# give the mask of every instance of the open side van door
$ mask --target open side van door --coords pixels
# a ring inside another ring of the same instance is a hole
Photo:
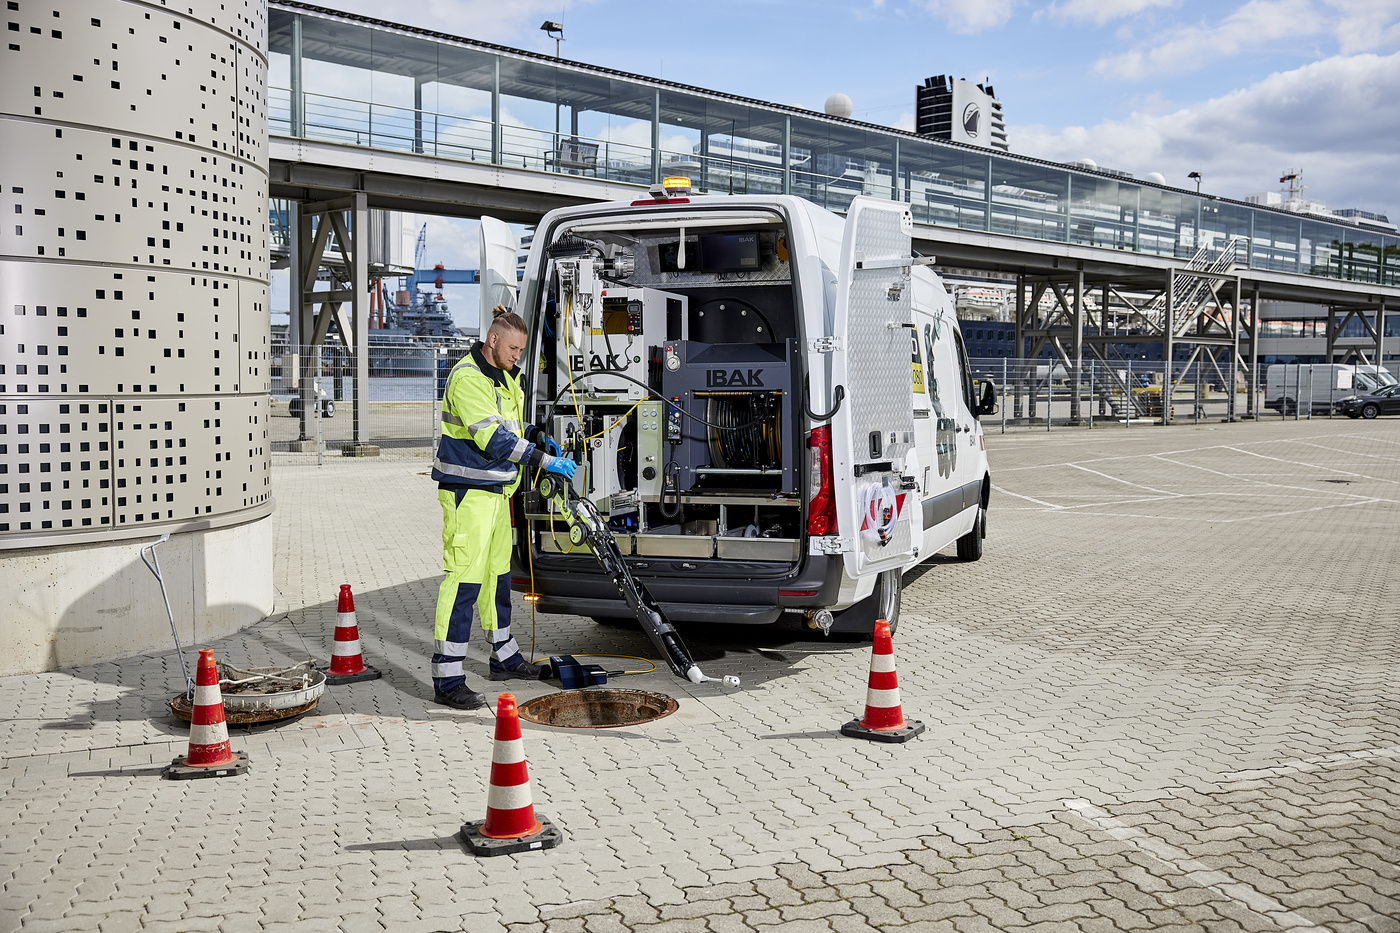
[[[480,300],[480,332],[484,335],[492,320],[494,306],[501,304],[513,309],[516,303],[517,291],[517,276],[516,269],[518,246],[517,239],[506,223],[494,217],[484,216],[480,220],[479,290]]]
[[[911,252],[912,218],[907,205],[859,196],[851,202],[845,223],[837,282],[832,365],[834,385],[844,387],[846,403],[832,417],[833,465],[836,482],[838,530],[853,546],[846,554],[847,571],[853,576],[893,569],[909,562],[919,541],[914,529],[916,498],[904,485],[905,464],[914,446],[914,421],[911,401],[910,332],[912,321]]]

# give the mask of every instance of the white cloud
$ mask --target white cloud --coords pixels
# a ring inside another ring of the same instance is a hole
[[[1335,39],[1342,54],[1384,50],[1400,46],[1400,0],[1250,0],[1216,22],[1187,26],[1178,25],[1163,31],[1165,37],[1105,56],[1095,62],[1095,71],[1106,76],[1134,80],[1199,70],[1222,58],[1245,53],[1268,53],[1273,45],[1296,44],[1329,36]],[[1115,0],[1064,0],[1063,9],[1076,5],[1094,9],[1106,8]],[[1153,5],[1159,0],[1120,0],[1127,7]]]
[[[911,112],[903,112],[897,120],[891,125],[896,129],[912,132],[916,129],[916,116]]]
[[[1048,15],[1057,19],[1079,22],[1090,22],[1100,27],[1110,21],[1131,17],[1153,7],[1176,6],[1180,0],[1063,0],[1037,11],[1036,16]]]
[[[1020,5],[1020,0],[918,0],[919,4],[932,14],[944,20],[952,31],[963,33],[974,33],[1001,26],[1009,21],[1016,7]]]
[[[1199,169],[1205,176],[1204,190],[1232,198],[1274,188],[1280,168],[1301,167],[1310,195],[1334,207],[1356,207],[1393,212],[1398,208],[1394,178],[1400,131],[1400,52],[1384,56],[1368,54],[1332,57],[1270,76],[1249,87],[1169,113],[1136,113],[1125,119],[1053,130],[1044,126],[1018,125],[1010,128],[1018,152],[1058,161],[1090,156],[1101,165],[1131,171],[1139,177],[1160,170],[1174,186],[1187,187],[1186,172]]]
[[[1400,0],[1326,0],[1326,5],[1331,8],[1330,17],[1342,53],[1348,54],[1356,52],[1380,50],[1400,44]]]
[[[1311,0],[1251,0],[1215,24],[1172,28],[1167,39],[1154,45],[1137,47],[1121,53],[1104,56],[1095,63],[1095,71],[1108,76],[1134,80],[1197,69],[1222,56],[1232,56],[1244,49],[1260,50],[1263,44],[1272,40],[1313,35],[1323,29],[1328,21]]]

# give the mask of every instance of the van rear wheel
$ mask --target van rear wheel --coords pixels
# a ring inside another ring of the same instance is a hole
[[[879,573],[872,598],[875,606],[875,620],[883,619],[888,621],[892,635],[897,631],[902,600],[902,570],[896,569]]]
[[[878,573],[871,595],[849,607],[834,614],[831,632],[857,635],[866,638],[872,638],[875,621],[882,618],[889,622],[892,635],[898,629],[901,608],[902,570],[897,568]]]

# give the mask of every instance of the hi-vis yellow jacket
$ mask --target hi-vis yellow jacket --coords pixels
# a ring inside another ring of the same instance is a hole
[[[440,414],[442,431],[431,477],[442,486],[481,489],[512,494],[518,484],[520,463],[537,468],[546,455],[535,443],[544,437],[544,431],[532,424],[523,426],[523,397],[518,370],[506,373],[487,362],[479,344],[455,366],[448,377]]]

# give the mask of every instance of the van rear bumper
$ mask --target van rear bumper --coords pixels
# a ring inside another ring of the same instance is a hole
[[[634,569],[637,579],[645,586],[670,621],[734,624],[769,624],[778,620],[784,609],[829,606],[837,601],[844,563],[839,555],[809,555],[794,575],[781,578],[745,579],[732,563],[707,560],[702,570],[678,570],[663,577]],[[536,606],[544,612],[630,619],[631,613],[612,582],[592,561],[571,560],[579,569],[534,566],[534,590],[540,595]],[[511,587],[518,592],[530,591],[529,569],[514,562]]]

